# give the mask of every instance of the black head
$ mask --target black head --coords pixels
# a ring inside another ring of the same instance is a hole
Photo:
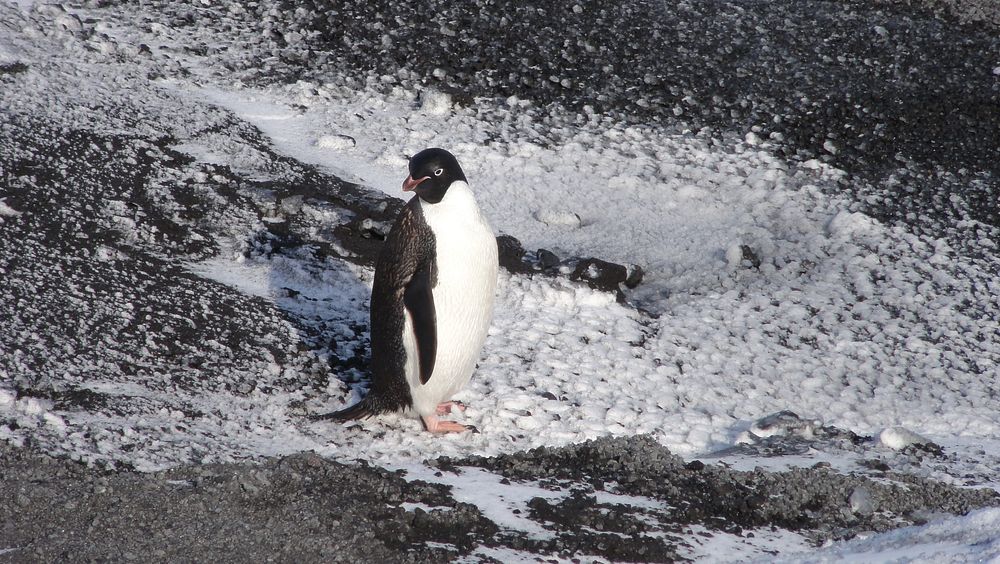
[[[438,148],[430,148],[422,151],[413,156],[409,162],[409,175],[403,184],[403,191],[414,191],[423,200],[429,203],[437,203],[442,200],[451,184],[456,181],[466,181],[466,178],[456,158],[448,151]]]

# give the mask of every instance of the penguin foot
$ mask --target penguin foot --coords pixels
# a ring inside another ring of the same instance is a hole
[[[453,421],[442,420],[433,415],[420,416],[426,428],[429,432],[439,434],[457,432],[463,432],[471,430],[475,432],[478,431],[473,427],[466,426]]]
[[[436,407],[436,415],[443,415],[450,414],[453,408],[463,413],[467,408],[465,404],[459,401],[453,401],[447,401],[440,404]]]

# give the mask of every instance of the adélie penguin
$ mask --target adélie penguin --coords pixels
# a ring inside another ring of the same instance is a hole
[[[418,153],[409,160],[409,174],[401,189],[416,194],[405,206],[388,235],[376,261],[370,311],[372,384],[366,397],[357,404],[328,416],[335,419],[352,420],[387,412],[402,412],[420,417],[428,431],[435,433],[459,432],[470,428],[438,417],[464,407],[450,398],[469,382],[484,343],[492,316],[498,269],[498,253],[495,235],[479,208],[457,158],[442,148],[429,148]]]

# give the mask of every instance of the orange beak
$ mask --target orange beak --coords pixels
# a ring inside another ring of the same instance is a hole
[[[404,181],[402,185],[402,190],[405,192],[414,191],[419,184],[424,181],[429,179],[431,177],[426,176],[419,179],[413,180],[412,175],[407,177]]]

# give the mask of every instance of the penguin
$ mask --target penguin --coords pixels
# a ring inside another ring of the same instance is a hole
[[[421,419],[427,431],[434,433],[458,432],[476,429],[440,418],[455,408],[463,411],[466,407],[450,398],[469,382],[491,324],[498,271],[498,252],[495,234],[481,211],[459,163],[451,153],[441,148],[428,148],[409,159],[409,172],[401,190],[414,193],[393,225],[376,260],[370,310],[372,383],[368,395],[360,402],[329,416],[344,422],[389,412],[401,412]]]

